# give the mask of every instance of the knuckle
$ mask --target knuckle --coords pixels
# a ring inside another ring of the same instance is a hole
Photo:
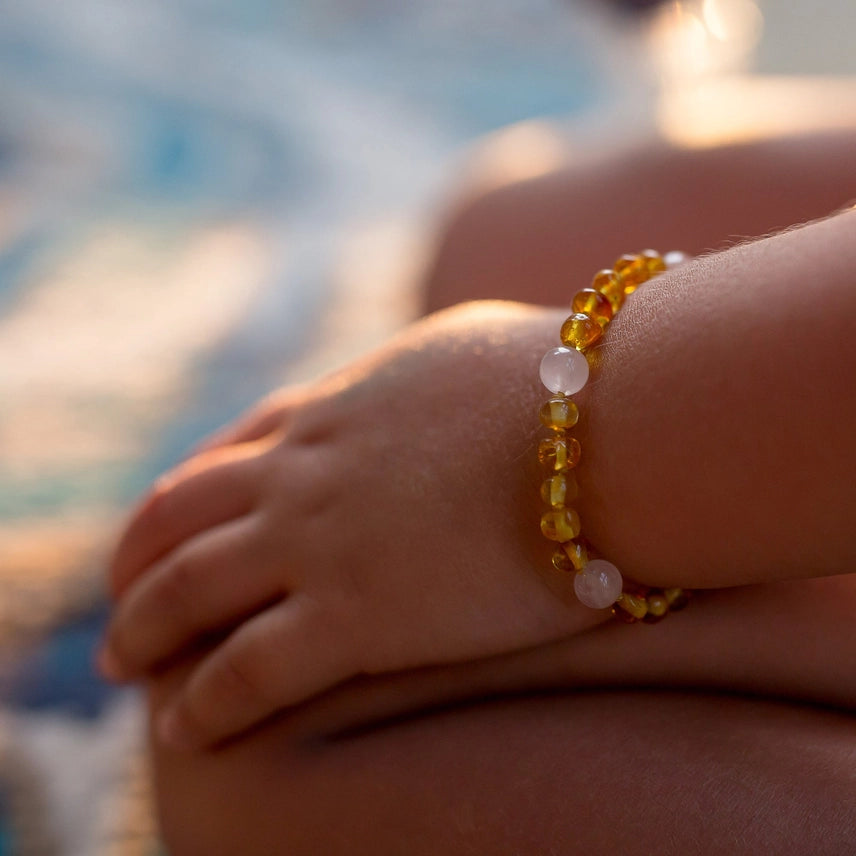
[[[238,698],[255,706],[269,707],[275,704],[268,678],[264,672],[264,659],[253,656],[253,652],[247,649],[231,647],[227,645],[223,652],[216,675],[219,696],[224,700]]]
[[[286,418],[287,414],[287,406],[280,396],[275,393],[265,398],[254,408],[250,412],[247,417],[247,421],[261,423],[266,427],[275,428],[278,422]]]
[[[264,497],[267,501],[260,504],[272,515],[300,521],[300,527],[317,526],[322,529],[329,524],[331,514],[338,513],[342,487],[330,470],[330,466],[321,466],[318,459],[324,453],[314,446],[308,447],[289,442],[278,446],[265,471]]]
[[[169,561],[162,570],[154,598],[154,609],[158,611],[164,610],[170,614],[177,613],[183,616],[192,615],[199,598],[199,583],[197,570],[194,564],[184,557],[178,556]]]

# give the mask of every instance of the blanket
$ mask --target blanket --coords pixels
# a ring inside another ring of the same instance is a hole
[[[607,60],[619,37],[607,21],[596,23],[573,4],[535,0],[381,3],[147,0],[125,5],[102,0],[4,2],[0,25],[0,856],[154,856],[157,852],[144,750],[144,704],[136,690],[108,686],[96,676],[91,659],[109,611],[103,578],[112,543],[135,498],[155,476],[182,458],[194,441],[279,384],[311,378],[374,345],[414,314],[413,272],[424,250],[425,215],[459,160],[461,147],[480,135],[531,116],[575,116],[628,90],[631,68],[619,82]]]

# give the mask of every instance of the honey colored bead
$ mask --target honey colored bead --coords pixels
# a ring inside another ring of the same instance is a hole
[[[615,262],[614,269],[621,281],[626,295],[633,293],[639,286],[646,281],[649,277],[645,260],[643,256],[635,254],[627,254],[622,256]]]
[[[609,299],[602,293],[593,288],[585,288],[576,293],[572,300],[572,308],[575,313],[585,314],[592,318],[603,327],[611,321],[614,314],[612,305]]]
[[[545,480],[541,486],[541,497],[544,503],[554,508],[559,508],[576,499],[578,494],[578,487],[576,479],[572,472],[568,472],[555,475]]]
[[[572,561],[561,546],[553,553],[552,560],[553,567],[557,570],[567,572],[574,571],[576,569]]]
[[[643,619],[648,611],[648,607],[646,598],[624,592],[623,591],[618,599],[618,605],[625,611],[638,620]]]
[[[575,438],[563,436],[557,436],[540,441],[538,448],[538,458],[543,465],[558,473],[571,469],[578,464],[581,454],[581,448],[579,443]]]
[[[613,310],[613,315],[617,313],[621,308],[625,299],[625,295],[623,283],[615,272],[610,269],[604,269],[596,273],[592,281],[592,288],[601,293],[609,300]]]
[[[637,621],[636,617],[631,614],[621,607],[621,602],[619,601],[612,606],[612,615],[617,619],[625,623],[630,624],[636,623]]]
[[[584,313],[575,313],[568,318],[561,327],[560,338],[564,345],[575,348],[579,351],[584,351],[603,336],[603,328],[599,323]]]
[[[576,511],[571,508],[550,510],[541,516],[541,529],[544,536],[548,539],[562,543],[573,539],[580,533],[580,520]]]
[[[648,612],[649,616],[658,617],[663,617],[669,612],[669,603],[664,594],[656,593],[650,593],[647,598],[648,606]]]
[[[663,594],[668,602],[671,611],[677,611],[684,608],[687,604],[689,599],[688,593],[684,589],[677,587],[663,589]]]
[[[545,402],[539,413],[541,421],[546,427],[556,430],[563,430],[574,426],[578,422],[579,412],[577,406],[574,402],[563,396],[556,396]]]
[[[652,277],[666,270],[666,264],[662,256],[656,250],[646,249],[640,254],[644,260],[649,277]]]
[[[563,544],[561,548],[571,562],[575,570],[579,571],[583,569],[588,562],[588,552],[584,543],[575,541],[570,541]]]
[[[647,623],[655,623],[663,619],[667,614],[669,610],[669,605],[664,595],[657,593],[651,593],[646,597],[648,610],[643,620]]]

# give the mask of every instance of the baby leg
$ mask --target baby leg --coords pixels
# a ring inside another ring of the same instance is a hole
[[[598,854],[679,856],[802,853],[831,856],[851,852],[856,838],[856,758],[852,716],[823,709],[725,695],[624,691],[511,697],[434,709],[329,736],[325,727],[340,714],[336,701],[310,704],[217,751],[198,754],[173,754],[155,746],[159,807],[165,841],[172,856],[286,855],[291,856],[419,856],[492,854],[496,856]],[[347,706],[376,692],[371,686],[341,696]],[[153,686],[153,708],[169,684],[161,679]],[[424,702],[411,681],[414,705]]]
[[[560,306],[599,269],[610,265],[620,254],[652,247],[659,250],[680,249],[695,255],[745,238],[758,236],[825,215],[856,198],[856,126],[851,130],[824,132],[808,130],[801,136],[771,138],[705,149],[684,149],[659,140],[615,151],[580,153],[564,166],[529,179],[497,181],[471,190],[455,205],[441,229],[434,257],[426,269],[423,305],[428,312],[469,299],[498,297]]]

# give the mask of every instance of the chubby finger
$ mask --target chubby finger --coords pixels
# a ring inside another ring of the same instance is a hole
[[[99,660],[106,677],[116,680],[137,679],[206,636],[229,629],[242,620],[282,599],[287,593],[282,584],[279,563],[265,551],[265,543],[258,532],[257,515],[251,514],[209,530],[187,541],[154,566],[132,586],[118,604],[107,631]]]
[[[177,693],[176,698],[163,709],[156,723],[156,734],[168,745],[177,749],[195,749],[213,745],[235,736],[262,721],[277,711],[301,702],[326,690],[355,674],[356,653],[354,644],[335,622],[325,619],[320,608],[305,595],[296,595],[247,621],[201,662]]]
[[[259,494],[264,470],[263,453],[254,444],[212,452],[190,460],[158,480],[134,514],[117,547],[109,569],[109,579],[114,597],[119,598],[142,571],[187,539],[204,530],[245,514],[251,509]]]

